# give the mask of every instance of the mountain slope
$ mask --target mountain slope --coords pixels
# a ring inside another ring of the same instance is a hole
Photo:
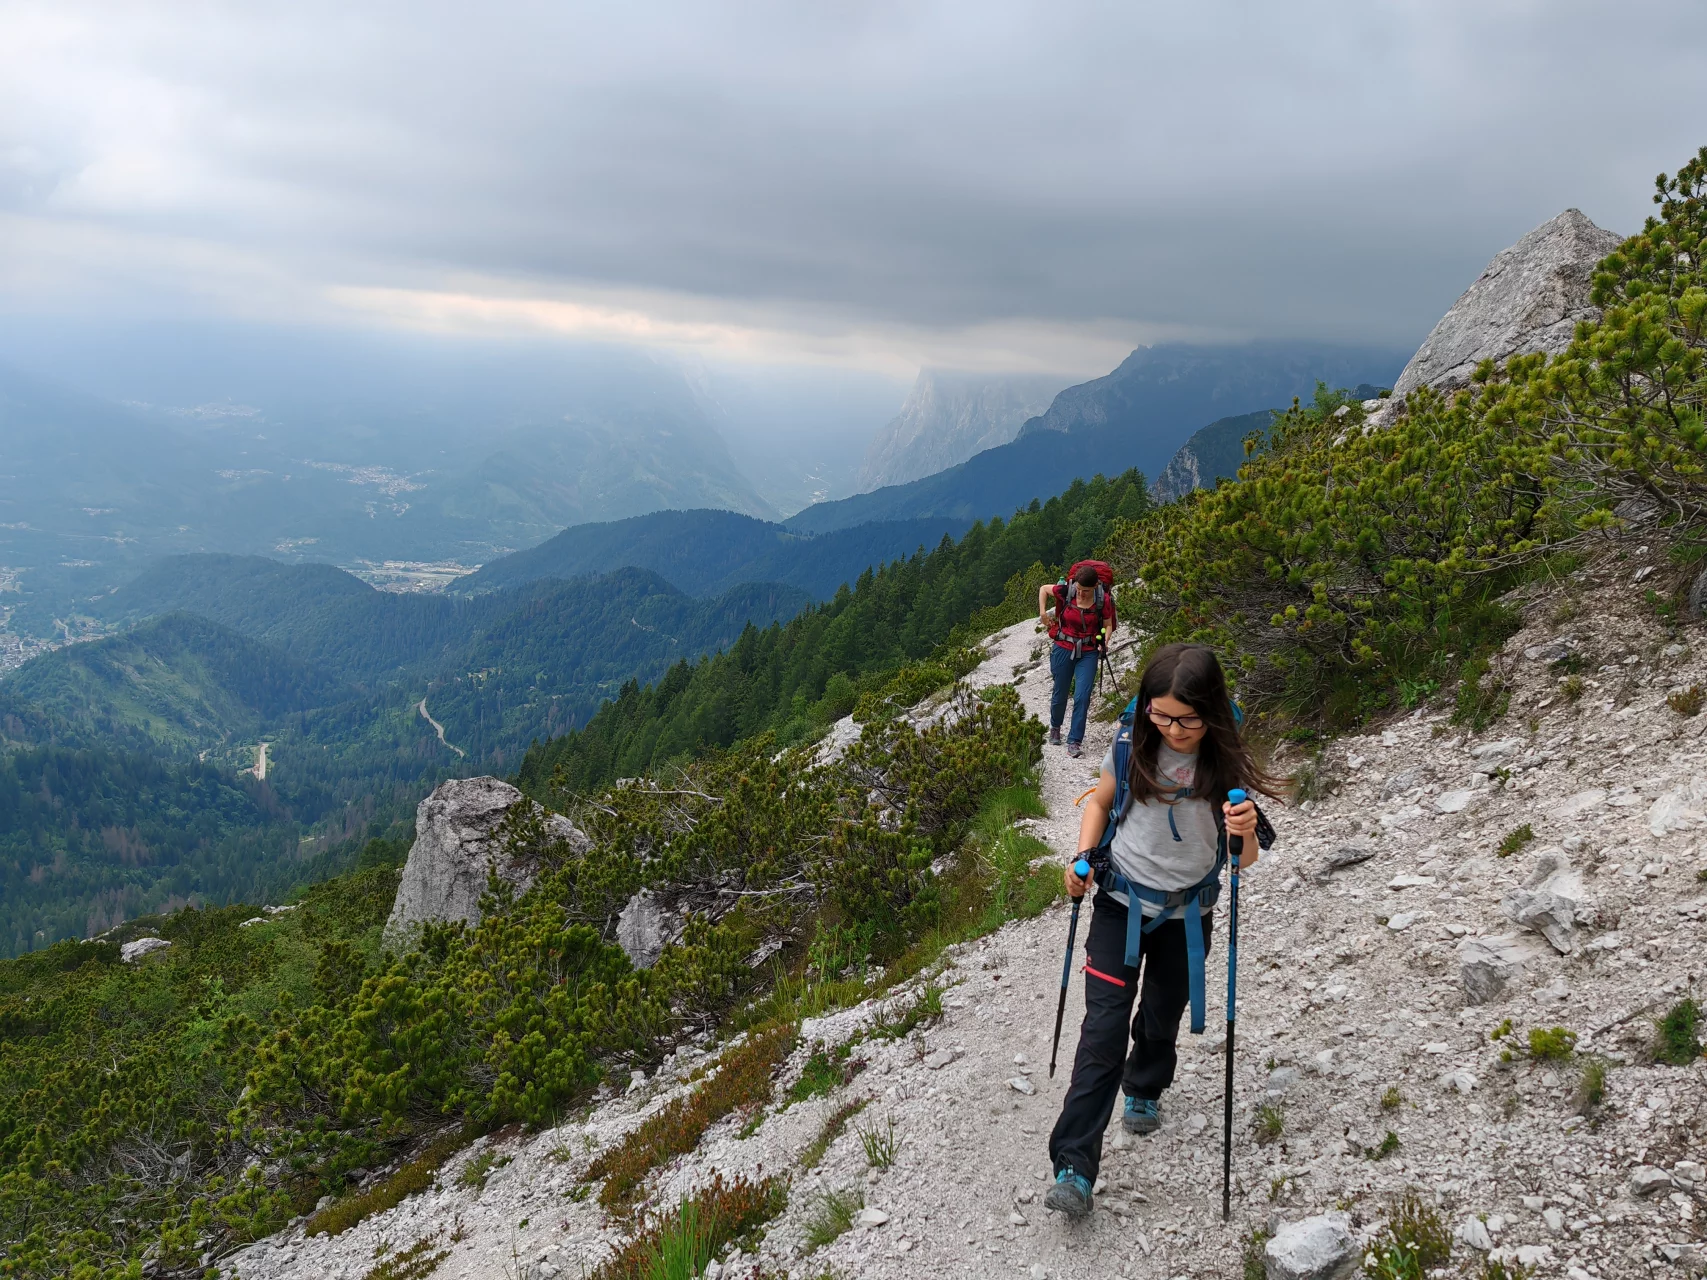
[[[565,579],[606,573],[631,566],[654,572],[682,591],[697,595],[715,595],[741,583],[766,582],[788,584],[823,600],[867,569],[935,544],[945,533],[960,534],[969,522],[948,518],[870,524],[816,539],[779,525],[725,510],[658,511],[621,521],[573,526],[535,547],[494,560],[457,584],[459,591],[479,592],[549,578]]]
[[[343,700],[350,692],[334,678],[205,618],[176,612],[145,623],[127,634],[60,649],[27,663],[0,686],[0,699],[13,708],[34,708],[52,724],[55,739],[86,745],[151,741],[184,750],[203,750],[255,735],[263,725],[283,716]]]
[[[871,441],[858,479],[861,490],[910,482],[955,465],[987,449],[1010,442],[1027,420],[1043,412],[1069,379],[1051,375],[1005,376],[938,370],[921,370],[900,412]]]
[[[804,509],[784,523],[792,530],[821,533],[870,521],[950,516],[970,520],[1006,513],[1065,489],[1073,480],[1099,473],[1112,476],[1134,466],[1149,476],[1158,476],[1191,433],[1208,421],[1288,404],[1294,396],[1310,397],[1319,380],[1335,387],[1386,381],[1403,362],[1402,355],[1346,348],[1254,344],[1234,348],[1164,347],[1138,349],[1111,375],[1062,391],[1045,414],[1027,422],[1017,439],[922,480]]]

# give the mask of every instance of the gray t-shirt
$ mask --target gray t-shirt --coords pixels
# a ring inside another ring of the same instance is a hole
[[[1209,800],[1189,798],[1170,804],[1157,800],[1144,804],[1132,801],[1111,842],[1111,857],[1115,870],[1128,881],[1163,891],[1182,890],[1198,883],[1214,869],[1218,844],[1218,832]],[[1183,788],[1194,785],[1197,754],[1181,755],[1163,743],[1158,746],[1158,778],[1164,783]],[[1114,755],[1112,745],[1102,761],[1102,772],[1114,774]],[[1152,903],[1142,903],[1143,915],[1156,916],[1162,908]],[[1126,894],[1115,893],[1115,899],[1130,907]]]

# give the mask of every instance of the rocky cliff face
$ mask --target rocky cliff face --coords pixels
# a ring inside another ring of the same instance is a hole
[[[506,816],[517,804],[528,803],[518,789],[492,776],[446,781],[418,805],[415,836],[385,932],[388,943],[401,945],[425,922],[460,920],[473,925],[480,919],[479,905],[491,871],[521,894],[532,885],[539,869],[533,853],[515,856],[508,851],[499,832]],[[580,852],[589,847],[586,836],[564,818],[554,814],[546,816],[546,832]]]
[[[1556,354],[1569,343],[1578,320],[1597,319],[1600,312],[1588,302],[1594,266],[1621,243],[1622,237],[1597,226],[1574,207],[1546,222],[1495,257],[1435,327],[1402,372],[1393,390],[1395,402],[1423,384],[1449,390],[1466,385],[1481,360],[1503,361],[1517,354],[1540,352]]]
[[[1043,412],[1068,379],[1049,375],[993,377],[988,375],[922,369],[900,413],[872,439],[858,480],[862,491],[912,481],[961,463],[981,451],[1005,444],[1015,438],[1025,421]]]

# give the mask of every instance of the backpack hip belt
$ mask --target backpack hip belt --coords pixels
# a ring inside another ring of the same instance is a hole
[[[1137,968],[1142,937],[1178,914],[1185,933],[1192,1034],[1203,1034],[1206,1024],[1206,945],[1202,922],[1203,910],[1214,906],[1219,901],[1221,872],[1227,861],[1225,837],[1219,838],[1215,868],[1202,880],[1185,890],[1163,891],[1129,881],[1106,864],[1098,869],[1095,877],[1099,890],[1124,893],[1129,901],[1124,963],[1130,968]],[[1141,905],[1148,903],[1162,908],[1157,915],[1145,919]]]

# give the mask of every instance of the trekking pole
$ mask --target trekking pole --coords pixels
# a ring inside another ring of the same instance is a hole
[[[1052,1050],[1049,1066],[1049,1077],[1053,1078],[1056,1069],[1059,1040],[1063,1023],[1065,1006],[1070,979],[1070,970],[1074,949],[1076,930],[1083,898],[1082,894],[1073,898],[1069,931],[1063,966]],[[1081,879],[1088,878],[1092,869],[1088,860],[1079,857],[1073,865],[1073,872]]]
[[[1230,1215],[1230,1153],[1233,1115],[1234,1045],[1236,1018],[1236,958],[1238,915],[1239,865],[1243,844],[1242,836],[1229,836],[1228,844],[1231,857],[1228,938],[1228,991],[1226,1011],[1226,1054],[1224,1100],[1223,1218],[1226,1222]],[[1229,802],[1237,806],[1247,800],[1247,793],[1241,789],[1231,789],[1228,794]]]

